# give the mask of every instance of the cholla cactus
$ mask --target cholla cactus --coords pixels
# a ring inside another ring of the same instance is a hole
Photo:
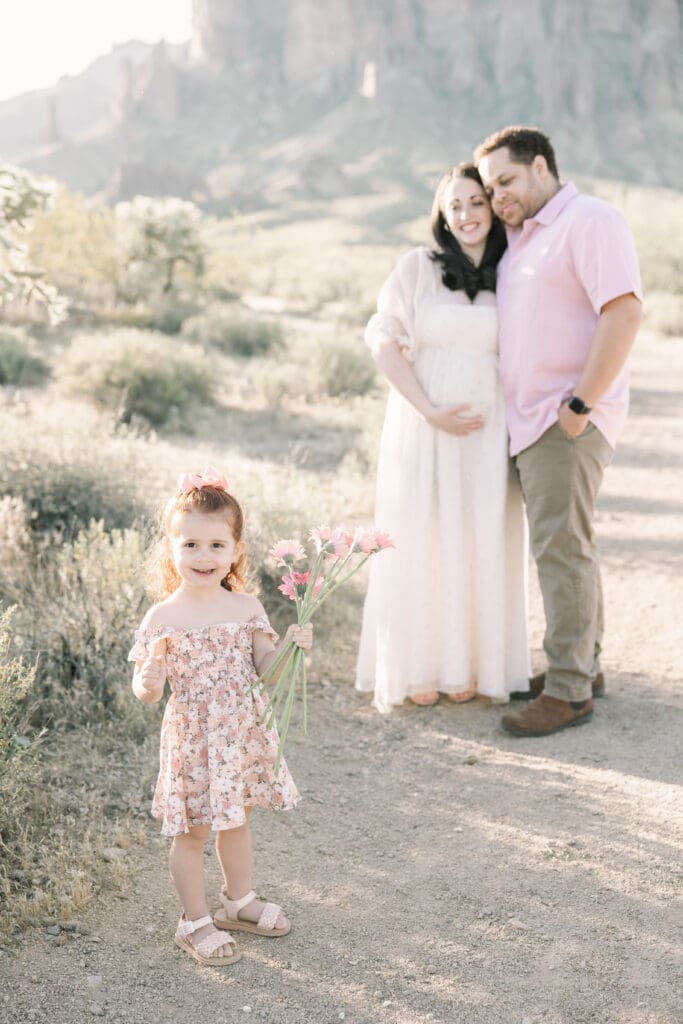
[[[176,289],[178,267],[186,267],[194,278],[200,277],[204,269],[205,247],[201,234],[201,211],[191,202],[175,198],[157,198],[137,196],[130,202],[120,202],[116,207],[118,260],[124,269],[123,289],[125,297],[134,301],[154,286],[166,295]]]
[[[49,206],[56,188],[56,183],[45,179],[38,180],[26,172],[10,165],[2,164],[0,168],[0,310],[22,302],[27,305],[36,304],[44,309],[50,321],[55,324],[65,318],[67,307],[66,301],[53,286],[44,280],[44,273],[30,263],[26,247],[21,240],[31,229],[34,216]]]

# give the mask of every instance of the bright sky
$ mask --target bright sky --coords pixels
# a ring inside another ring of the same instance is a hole
[[[0,0],[0,100],[31,90],[51,86],[64,74],[77,74],[96,58],[109,52],[114,45],[133,39],[153,43],[164,37],[170,43],[184,42],[190,38],[192,0]]]

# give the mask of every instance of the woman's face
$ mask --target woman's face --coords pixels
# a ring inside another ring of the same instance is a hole
[[[483,248],[492,225],[493,217],[489,201],[480,183],[469,178],[459,177],[451,181],[446,187],[443,197],[442,211],[449,229],[464,251],[480,253]]]

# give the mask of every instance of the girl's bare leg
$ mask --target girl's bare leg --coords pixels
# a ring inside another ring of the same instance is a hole
[[[224,891],[229,899],[238,900],[247,894],[252,888],[252,866],[253,862],[251,833],[248,820],[243,826],[218,831],[216,841],[216,851],[224,879]],[[254,899],[239,912],[239,918],[244,921],[257,922],[263,910],[265,902]],[[286,927],[287,921],[283,914],[279,914],[276,924],[277,929]]]
[[[204,849],[210,830],[210,825],[202,825],[190,829],[188,833],[174,837],[169,856],[169,865],[171,877],[183,908],[186,920],[194,921],[209,915],[206,899],[204,871]],[[191,943],[196,943],[216,929],[212,923],[199,929],[189,937]],[[231,946],[227,943],[216,951],[215,956],[231,956]]]

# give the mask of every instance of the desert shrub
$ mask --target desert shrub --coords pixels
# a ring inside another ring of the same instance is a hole
[[[101,407],[113,411],[121,422],[129,424],[134,417],[142,417],[154,426],[161,426],[180,417],[197,404],[210,402],[212,391],[212,372],[205,354],[196,347],[171,341],[162,334],[131,329],[121,329],[106,335],[82,335],[76,338],[61,364],[60,377],[67,392],[89,396]]]
[[[9,608],[0,617],[0,795],[0,899],[9,892],[11,878],[9,873],[12,865],[12,856],[17,838],[20,834],[26,805],[26,790],[30,786],[37,743],[40,737],[33,734],[29,726],[30,710],[30,695],[36,671],[21,659],[13,656],[11,626],[15,609]]]
[[[283,340],[283,332],[279,322],[239,313],[231,305],[216,303],[209,307],[203,312],[187,320],[183,329],[183,335],[191,340],[216,347],[226,354],[242,357],[250,357],[263,355],[280,347]]]
[[[3,515],[5,522],[11,513],[17,531],[22,513],[31,533],[52,538],[71,537],[93,519],[101,520],[108,529],[125,527],[148,514],[149,509],[138,485],[139,461],[135,451],[113,445],[53,442],[46,438],[41,440],[6,436],[3,440],[3,457],[0,461],[0,496],[21,500],[21,512],[16,502],[4,505]]]
[[[683,336],[683,295],[679,295],[660,292],[646,293],[644,322],[646,327],[659,333],[670,336]]]
[[[57,287],[79,302],[89,306],[107,304],[114,299],[117,274],[114,246],[115,218],[110,207],[70,192],[60,186],[56,191],[49,208],[36,216],[33,229],[27,239],[30,255]]]
[[[48,365],[37,352],[34,341],[20,328],[0,327],[0,385],[32,386],[43,383],[49,372]]]
[[[23,660],[12,656],[11,648],[12,642],[11,625],[16,609],[10,606],[0,616],[0,786],[8,776],[11,762],[20,754],[30,747],[31,740],[26,734],[29,730],[30,708],[28,698],[35,676],[35,668],[26,666]],[[0,847],[6,843],[4,831],[0,826]]]
[[[279,406],[291,401],[313,402],[320,397],[319,382],[316,364],[303,365],[296,359],[287,359],[282,361],[262,360],[256,365],[251,376],[253,387],[263,398],[269,407]]]
[[[16,606],[16,636],[25,652],[40,652],[36,690],[40,700],[40,721],[74,724],[89,721],[106,711],[108,715],[129,713],[129,702],[126,657],[145,600],[143,566],[148,537],[144,532],[133,529],[106,531],[102,523],[94,521],[72,541],[55,548],[46,548],[34,556],[31,564],[11,580],[5,577],[1,586]]]
[[[318,389],[320,394],[332,397],[361,396],[365,394],[372,388],[376,381],[374,365],[364,346],[337,341],[319,346],[317,357],[317,369]]]
[[[151,310],[148,321],[148,326],[167,335],[176,335],[180,333],[186,320],[197,313],[197,308],[196,304],[185,302],[171,296],[166,296]]]
[[[16,589],[17,581],[30,575],[33,558],[38,547],[35,535],[30,531],[28,511],[22,498],[6,495],[0,499],[0,602],[6,605],[11,602]]]

